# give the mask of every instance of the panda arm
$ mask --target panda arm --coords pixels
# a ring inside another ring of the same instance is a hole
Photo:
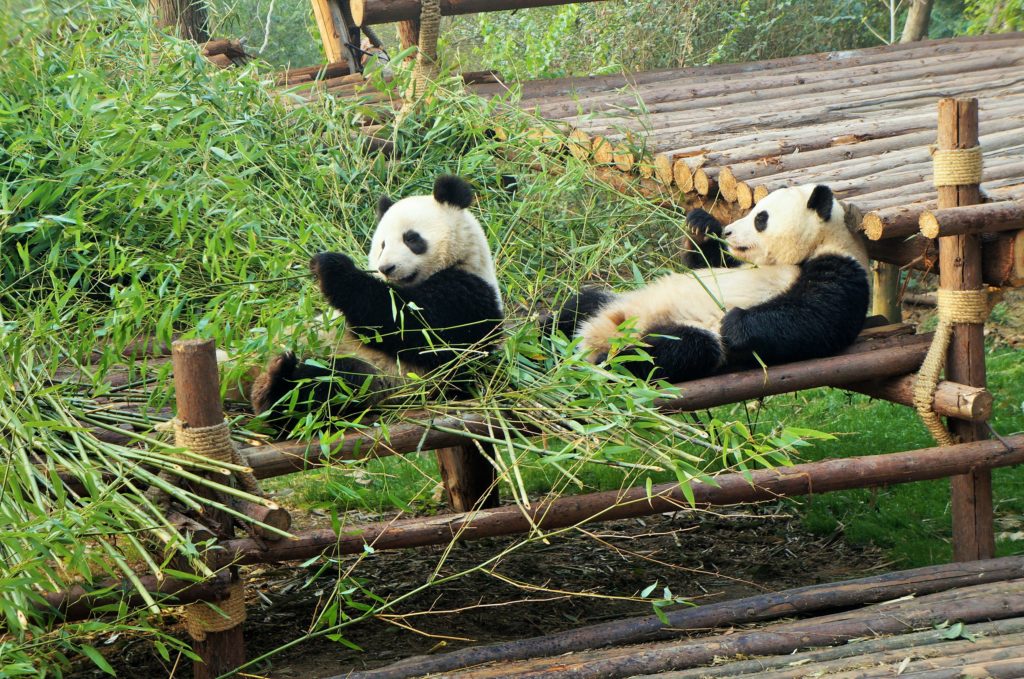
[[[374,347],[395,356],[408,352],[417,352],[414,362],[431,369],[453,358],[452,352],[424,351],[436,346],[455,345],[467,346],[483,339],[500,324],[502,316],[495,291],[477,276],[452,269],[439,272],[419,285],[403,288],[394,287],[356,267],[348,256],[336,253],[323,253],[313,258],[310,265],[328,302],[344,314],[351,331],[369,342]]]
[[[688,268],[695,269],[714,267],[733,267],[738,266],[742,263],[730,255],[727,247],[722,239],[722,225],[714,216],[702,209],[698,208],[689,212],[686,217],[687,226],[690,232],[691,241],[696,249],[690,249],[686,254],[685,263]]]
[[[868,309],[869,294],[866,274],[861,266],[849,257],[827,255],[810,260],[801,265],[801,272],[793,286],[784,293],[766,302],[746,309],[736,308],[727,313],[721,323],[721,333],[732,359],[750,359],[754,353],[768,365],[828,356],[839,352],[854,341],[862,328]]]

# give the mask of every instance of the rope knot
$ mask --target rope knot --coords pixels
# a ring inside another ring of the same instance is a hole
[[[914,385],[913,402],[923,423],[939,445],[951,445],[956,442],[933,409],[934,395],[946,358],[952,335],[952,325],[958,323],[983,324],[987,319],[990,309],[989,293],[986,289],[972,290],[940,290],[938,292],[938,325],[931,345],[919,371]]]
[[[967,149],[932,149],[933,169],[933,183],[935,187],[948,186],[971,185],[980,183],[982,178],[983,161],[981,147],[977,146]]]

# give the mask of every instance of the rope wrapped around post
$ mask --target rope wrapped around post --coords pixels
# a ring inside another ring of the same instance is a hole
[[[417,57],[409,86],[402,109],[402,114],[406,113],[414,106],[416,101],[426,90],[428,82],[435,79],[439,72],[437,53],[437,45],[440,29],[441,13],[440,0],[421,0],[420,23]]]
[[[174,418],[165,425],[157,428],[162,429],[170,428],[174,431],[175,445],[212,460],[246,467],[245,460],[241,457],[236,444],[231,440],[229,424],[225,421],[209,427],[187,427],[179,418]],[[255,477],[251,471],[236,471],[234,475],[243,489],[250,494],[264,497]]]
[[[918,373],[914,388],[913,400],[920,417],[931,435],[940,445],[952,445],[956,442],[944,425],[940,417],[933,409],[934,394],[945,364],[946,357],[952,335],[952,326],[956,323],[984,323],[989,314],[989,296],[986,289],[964,291],[939,289],[938,294],[938,326],[928,352]]]
[[[190,636],[197,641],[204,641],[210,632],[223,632],[242,624],[246,619],[246,611],[243,582],[236,578],[229,586],[229,592],[227,597],[216,604],[216,608],[205,602],[196,602],[186,606],[185,625]]]
[[[967,149],[932,149],[933,175],[933,185],[937,187],[976,184],[980,183],[982,176],[983,163],[981,146],[977,146]]]
[[[946,362],[954,324],[984,324],[990,312],[989,294],[986,289],[968,290],[939,289],[937,293],[938,325],[932,343],[921,367],[914,387],[913,402],[922,421],[936,442],[942,445],[954,445],[956,441],[933,408],[935,391]],[[932,149],[933,182],[936,187],[979,184],[982,177],[982,152],[980,146],[964,149]]]

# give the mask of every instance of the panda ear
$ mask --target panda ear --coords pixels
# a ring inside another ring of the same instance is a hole
[[[833,202],[833,194],[830,188],[824,185],[816,185],[813,190],[807,204],[808,209],[815,211],[822,220],[827,222],[831,217]]]
[[[376,213],[378,221],[382,218],[387,211],[395,202],[386,195],[382,195],[379,199],[377,204]]]
[[[459,177],[451,175],[445,175],[437,178],[433,190],[433,196],[437,202],[464,209],[469,207],[472,203],[474,196],[472,188],[466,181]]]

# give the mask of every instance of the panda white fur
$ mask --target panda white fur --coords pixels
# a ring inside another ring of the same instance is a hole
[[[469,351],[486,349],[495,342],[502,318],[502,304],[491,254],[483,228],[468,209],[474,197],[470,185],[456,176],[442,176],[436,180],[432,195],[412,196],[393,202],[384,195],[377,204],[378,223],[368,256],[369,272],[358,267],[346,254],[321,252],[310,260],[310,268],[333,312],[325,316],[325,338],[334,347],[327,368],[301,361],[290,351],[275,357],[253,385],[252,402],[256,414],[270,411],[266,418],[281,427],[291,423],[289,393],[298,386],[293,414],[327,404],[330,415],[338,416],[378,404],[404,385],[408,374],[423,375],[452,362]],[[453,378],[451,394],[465,382]]]
[[[569,336],[578,335],[590,361],[605,361],[614,341],[628,326],[653,360],[624,363],[636,375],[677,382],[709,375],[727,366],[751,364],[756,356],[770,365],[831,355],[851,344],[862,328],[869,300],[866,247],[845,225],[844,210],[827,186],[804,185],[777,190],[767,196],[746,216],[724,228],[704,210],[691,211],[686,220],[702,242],[699,249],[690,254],[690,272],[670,274],[641,289],[620,294],[600,289],[584,289],[564,307],[556,319],[557,327]],[[721,250],[719,238],[724,238],[729,251]]]

